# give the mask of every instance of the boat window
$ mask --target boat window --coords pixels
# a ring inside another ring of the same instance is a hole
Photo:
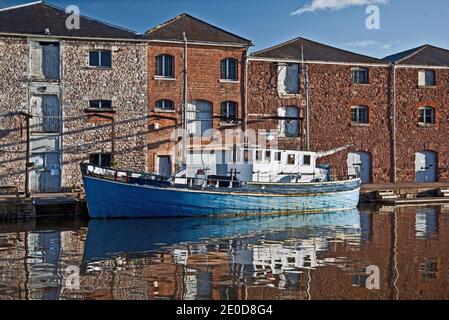
[[[276,161],[279,161],[280,162],[282,158],[282,153],[280,152],[276,152],[276,156],[275,157]]]
[[[311,156],[309,155],[304,155],[304,165],[309,166],[311,165]]]
[[[265,162],[269,162],[267,163],[271,162],[271,151],[266,151],[265,154]]]
[[[289,153],[288,158],[287,164],[290,165],[295,165],[296,160],[296,156],[292,154],[290,154]]]
[[[232,151],[232,162],[235,163],[237,162],[237,149],[236,145],[234,145]]]
[[[243,154],[244,162],[248,162],[249,160],[249,156],[250,158],[249,154],[249,150],[245,149],[243,152]]]
[[[256,151],[256,161],[260,162],[261,160],[262,162],[262,151]]]

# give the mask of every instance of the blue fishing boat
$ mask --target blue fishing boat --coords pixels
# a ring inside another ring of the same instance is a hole
[[[255,173],[254,164],[247,168],[248,164],[240,165],[238,174],[236,169],[231,169],[231,176],[209,175],[200,170],[193,176],[188,174],[188,169],[176,177],[166,178],[151,174],[132,172],[99,167],[87,164],[81,165],[89,214],[91,218],[118,218],[185,217],[245,215],[259,215],[305,213],[355,209],[359,203],[360,179],[355,179],[344,181],[324,181],[323,170],[310,165],[310,155],[303,155],[307,160],[306,167],[310,167],[313,172],[308,178],[304,178],[307,174],[296,168],[294,172],[285,172],[285,168],[278,168],[281,172],[269,181],[275,182],[254,181],[253,176],[260,177],[260,173]],[[285,156],[291,161],[293,152],[284,151],[279,159]],[[246,170],[252,173],[249,179],[243,179]],[[294,162],[291,166],[298,167]]]

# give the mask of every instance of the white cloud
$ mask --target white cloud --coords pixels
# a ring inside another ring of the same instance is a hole
[[[390,0],[311,0],[311,3],[305,5],[301,8],[291,13],[291,15],[299,15],[303,14],[307,12],[312,12],[320,10],[339,10],[344,9],[348,7],[355,6],[361,6],[375,4],[388,4]]]
[[[358,41],[355,41],[344,44],[345,46],[356,47],[365,49],[366,48],[374,47],[386,50],[388,50],[392,48],[392,43],[387,43],[371,40],[362,40]]]

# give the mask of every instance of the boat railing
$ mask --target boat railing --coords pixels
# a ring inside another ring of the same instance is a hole
[[[168,182],[168,178],[155,174],[134,172],[127,170],[99,166],[86,163],[81,163],[81,171],[84,176],[91,176],[98,177],[106,179],[118,181],[129,182],[134,179],[151,180],[155,181]]]
[[[190,178],[174,177],[166,177],[159,175],[147,173],[132,172],[132,171],[99,166],[86,163],[80,163],[83,176],[90,176],[103,179],[136,184],[147,185],[147,184],[164,187],[172,185],[183,186],[194,188],[216,187],[219,188],[227,187],[232,188],[240,188],[243,182],[231,179],[227,180],[216,177],[210,176],[203,178],[194,177]],[[178,182],[184,180],[183,184]]]

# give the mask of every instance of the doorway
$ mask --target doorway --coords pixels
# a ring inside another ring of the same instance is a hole
[[[171,160],[170,156],[158,156],[158,174],[161,176],[166,177],[170,177],[171,175]]]
[[[371,176],[372,168],[371,154],[366,152],[357,152],[353,153],[348,153],[348,176],[352,178],[356,178],[360,177],[362,183],[367,184],[372,182]]]
[[[415,154],[415,159],[416,183],[437,182],[437,153],[432,151],[422,151]]]

